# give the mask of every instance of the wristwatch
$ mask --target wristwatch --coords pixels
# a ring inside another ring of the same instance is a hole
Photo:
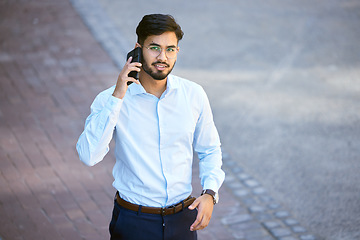
[[[218,203],[219,199],[219,197],[217,193],[210,189],[206,189],[202,191],[201,195],[208,194],[212,196],[214,205]]]

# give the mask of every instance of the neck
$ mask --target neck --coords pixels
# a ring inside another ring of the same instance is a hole
[[[162,80],[156,80],[151,77],[147,74],[146,73],[144,74],[140,74],[139,78],[142,86],[143,86],[147,93],[149,93],[159,98],[160,98],[163,93],[166,89],[167,83],[167,78],[166,78]]]

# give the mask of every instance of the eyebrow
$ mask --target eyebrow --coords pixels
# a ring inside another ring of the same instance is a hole
[[[160,47],[162,46],[156,43],[150,43],[149,46],[151,45]],[[166,46],[166,48],[177,48],[177,46],[173,45],[168,45],[170,46]]]

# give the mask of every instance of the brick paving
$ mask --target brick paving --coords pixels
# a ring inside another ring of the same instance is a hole
[[[22,1],[1,1],[0,6],[0,181],[0,240],[23,239],[109,239],[108,226],[113,205],[112,168],[114,161],[114,155],[110,152],[104,161],[93,167],[87,167],[79,161],[74,147],[80,134],[91,103],[97,93],[113,84],[119,71],[119,60],[114,59],[114,54],[105,51],[95,39],[99,37],[84,16],[87,27],[68,1],[35,0]],[[227,174],[227,179],[220,193],[221,201],[215,208],[212,220],[208,228],[199,232],[199,239],[264,239],[301,239],[305,240],[317,239],[309,233],[292,217],[291,213],[276,203],[258,181],[247,174],[230,157],[224,155],[224,168]],[[196,164],[194,170],[194,195],[200,191]],[[73,1],[77,9],[92,1],[82,2],[82,6]]]
[[[107,55],[93,38],[68,1],[36,0],[38,1],[2,1],[0,8],[1,13],[0,38],[1,45],[0,58],[0,202],[0,235],[2,239],[108,239],[107,226],[112,206],[112,196],[114,192],[111,186],[111,169],[113,162],[111,157],[94,168],[87,168],[78,159],[75,149],[75,144],[83,126],[85,118],[89,111],[89,105],[99,90],[111,85],[118,70]]]

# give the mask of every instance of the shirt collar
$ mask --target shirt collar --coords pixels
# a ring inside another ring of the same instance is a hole
[[[169,73],[167,80],[167,87],[166,91],[169,92],[173,90],[178,88],[179,87],[178,80],[176,77],[170,74]],[[133,95],[137,95],[146,93],[146,91],[141,84],[136,84],[132,83],[128,88],[130,90],[130,94]]]
[[[131,95],[135,95],[142,94],[146,93],[146,92],[142,85],[140,84],[131,83],[133,84],[129,85],[128,90],[129,90]]]
[[[179,86],[178,79],[173,75],[169,74],[168,76],[167,83],[167,90],[169,91],[175,89],[177,89]]]

